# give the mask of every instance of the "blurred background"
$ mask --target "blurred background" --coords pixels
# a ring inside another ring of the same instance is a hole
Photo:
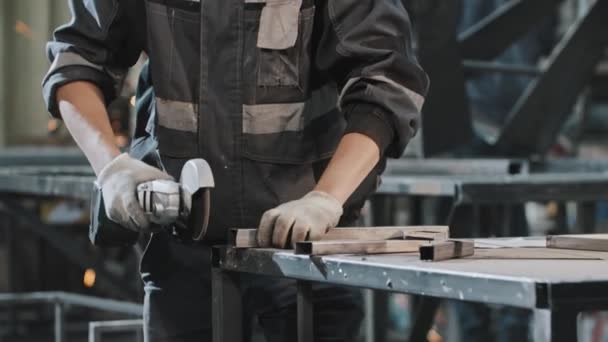
[[[422,132],[409,147],[403,159],[440,161],[432,169],[439,176],[454,175],[453,165],[440,160],[467,160],[483,169],[484,160],[514,161],[515,168],[507,172],[566,173],[574,186],[584,174],[603,175],[608,169],[608,31],[598,18],[608,18],[608,13],[598,13],[593,0],[403,0],[411,15],[416,32],[416,46],[420,61],[431,77],[432,87],[424,109]],[[135,247],[104,249],[92,247],[88,237],[90,189],[94,176],[61,122],[46,115],[40,84],[49,66],[44,48],[55,27],[71,20],[66,0],[1,0],[0,5],[0,342],[27,341],[79,341],[96,340],[131,341],[141,339],[139,315],[143,292],[137,268],[146,237]],[[608,232],[608,203],[601,198],[591,201],[528,201],[525,196],[505,211],[501,203],[485,206],[460,205],[447,198],[379,194],[368,202],[362,225],[448,224],[463,236],[500,236],[543,235],[556,232]],[[543,341],[546,337],[544,314],[445,302],[436,319],[429,341]],[[362,328],[361,341],[402,341],[410,326],[410,313],[416,301],[406,295],[367,295],[377,303],[368,316],[379,320]],[[109,109],[118,145],[128,148],[135,120],[135,89],[144,58],[131,70],[119,99]],[[584,317],[581,332],[584,341],[608,341],[608,315],[592,312]],[[414,176],[420,169],[389,167],[389,177]],[[471,207],[480,212],[473,219]],[[92,326],[98,335],[89,335]]]

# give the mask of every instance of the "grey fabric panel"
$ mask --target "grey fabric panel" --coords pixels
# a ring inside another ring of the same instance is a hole
[[[387,77],[382,75],[378,75],[374,76],[364,76],[352,78],[348,80],[346,84],[343,88],[339,97],[338,104],[340,107],[342,103],[342,99],[344,96],[354,84],[361,80],[368,79],[385,83],[396,89],[400,92],[406,95],[413,103],[418,111],[420,111],[425,101],[424,97],[413,91],[401,85]]]
[[[288,131],[299,131],[303,129],[303,115],[305,103],[281,103],[278,104],[243,105],[243,133],[250,134],[267,134],[278,133]]]
[[[64,67],[71,66],[84,66],[89,67],[95,69],[99,71],[104,71],[103,67],[90,62],[78,54],[71,52],[62,52],[57,54],[47,74],[51,74]]]
[[[157,97],[156,100],[156,111],[158,115],[158,125],[175,130],[196,133],[198,130],[198,107],[189,102],[185,102],[168,100]]]

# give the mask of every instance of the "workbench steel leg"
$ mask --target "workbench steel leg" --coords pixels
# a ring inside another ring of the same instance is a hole
[[[242,307],[242,297],[236,274],[224,271],[218,268],[212,268],[212,326],[213,342],[243,342]]]
[[[499,236],[504,237],[508,237],[513,236],[513,226],[512,228],[513,222],[513,206],[509,204],[504,204],[501,206],[502,212],[502,231],[501,231]]]
[[[64,342],[64,311],[63,304],[57,301],[54,305],[54,332],[55,342]]]
[[[596,231],[596,202],[583,202],[581,203],[577,203],[576,222],[576,233],[586,234],[595,233]]]
[[[389,293],[384,291],[372,291],[372,312],[371,312],[373,323],[373,342],[386,342],[387,338],[386,332],[388,328],[388,301]]]
[[[432,326],[438,309],[440,305],[440,299],[429,297],[420,297],[415,309],[415,315],[408,341],[415,342],[422,341],[426,341],[428,333]]]
[[[18,263],[19,257],[17,254],[18,243],[17,232],[13,225],[14,223],[12,219],[5,216],[3,221],[6,237],[6,243],[8,259],[6,263],[8,270],[7,269],[8,279],[8,292],[17,292],[20,290],[18,282],[20,278],[18,273],[19,269]],[[7,322],[8,330],[6,335],[15,337],[17,328],[17,313],[15,305],[12,304],[8,306],[8,313]]]
[[[297,281],[297,330],[298,342],[314,342],[314,311],[313,300],[312,283],[304,281]]]
[[[556,310],[551,312],[550,331],[551,329],[551,342],[568,342],[577,341],[578,312],[569,310]]]

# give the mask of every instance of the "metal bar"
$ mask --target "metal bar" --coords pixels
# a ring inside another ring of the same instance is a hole
[[[560,172],[558,173],[491,176],[487,175],[445,176],[397,176],[391,175],[383,177],[383,181],[376,193],[380,195],[401,195],[435,197],[453,197],[459,204],[478,203],[494,204],[521,203],[532,201],[587,201],[591,202],[603,199],[608,191],[608,180],[603,173],[596,172],[580,173],[568,173]]]
[[[392,240],[370,241],[348,241],[344,240],[340,241],[308,241],[296,243],[295,254],[312,255],[352,254],[376,254],[399,253],[409,253],[418,252],[419,248],[424,245],[429,244],[429,240]]]
[[[465,69],[465,73],[469,73],[476,74],[480,72],[487,72],[504,73],[534,77],[542,75],[543,70],[535,66],[521,65],[510,64],[495,62],[489,62],[473,60],[463,60],[463,68]]]
[[[314,309],[313,298],[312,283],[304,281],[297,281],[297,330],[298,342],[314,342]]]
[[[55,342],[63,342],[65,337],[64,333],[64,314],[63,303],[57,301],[54,305],[54,332]]]
[[[89,322],[89,338],[88,342],[101,342],[101,338],[104,333],[127,332],[133,332],[137,341],[142,341],[143,325],[143,320],[139,319],[134,320],[129,320],[107,321]]]
[[[329,230],[321,240],[322,241],[349,240],[370,241],[374,241],[396,239],[405,239],[409,237],[420,237],[426,234],[431,238],[439,240],[448,238],[449,230],[448,226],[410,226],[406,227],[367,227],[345,228],[334,228]],[[253,248],[258,247],[256,237],[257,229],[232,229],[230,233],[231,235],[229,241],[235,248]]]
[[[548,16],[552,13],[551,9],[560,1],[554,0],[511,0],[499,8],[493,13],[482,20],[478,23],[462,33],[459,37],[461,52],[464,58],[478,60],[490,60],[496,58],[510,46],[519,38],[528,32],[536,24],[543,18]]]
[[[77,165],[88,166],[87,160],[83,153],[76,147],[61,147],[45,146],[27,147],[5,147],[0,150],[0,166],[5,166],[13,168],[16,166],[40,166],[42,167],[60,165],[64,166],[69,165]]]
[[[520,159],[492,159],[470,158],[429,158],[425,159],[404,159],[388,160],[386,169],[384,173],[386,175],[467,175],[507,175],[523,173],[527,172],[527,161]],[[606,168],[608,170],[608,163]]]
[[[507,122],[496,143],[496,153],[511,156],[525,156],[533,154],[543,154],[551,146],[575,103],[580,92],[592,77],[597,64],[602,57],[608,41],[608,35],[597,34],[597,32],[608,32],[608,23],[605,19],[608,15],[608,1],[597,1],[590,9],[585,17],[577,21],[554,50],[549,59],[549,65],[545,73],[526,90],[508,117]],[[575,65],[576,69],[571,68]]]
[[[238,274],[228,272],[218,268],[212,268],[212,291],[213,295],[212,304],[213,342],[243,342],[242,321],[242,298],[237,278]]]
[[[32,167],[0,168],[0,189],[6,193],[14,193],[39,196],[49,196],[66,198],[84,200],[90,201],[95,177],[90,167],[84,167],[72,166],[70,167]]]
[[[428,333],[432,326],[438,309],[440,305],[440,300],[432,297],[419,297],[415,315],[411,330],[409,336],[408,341],[414,342],[419,341],[426,341],[427,339]]]
[[[429,245],[424,245],[420,246],[420,256],[421,260],[436,261],[440,261],[457,258],[461,258],[474,255],[474,242],[465,240],[450,240],[443,242],[433,242]]]
[[[143,306],[140,304],[115,300],[62,292],[33,292],[29,293],[0,293],[0,305],[28,304],[43,303],[59,303],[63,305],[78,306],[110,312],[141,316],[143,311]]]
[[[497,177],[480,177],[473,179],[448,180],[448,183],[456,184],[457,199],[464,203],[492,203],[496,204],[521,203],[532,201],[595,201],[603,199],[608,191],[608,179],[601,173],[575,173],[569,174],[561,173],[559,174],[530,175]],[[442,181],[438,180],[436,186],[441,186]]]

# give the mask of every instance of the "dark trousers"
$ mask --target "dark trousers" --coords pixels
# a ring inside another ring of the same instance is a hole
[[[141,263],[141,270],[145,291],[144,314],[144,334],[146,342],[170,341],[175,342],[200,342],[211,341],[211,251],[209,247],[180,243],[165,233],[157,233],[152,238],[147,247]],[[243,296],[244,326],[234,328],[244,330],[243,335],[250,340],[252,323],[255,319],[264,332],[267,342],[289,342],[296,341],[296,291],[295,282],[290,280],[242,275],[240,280]],[[358,290],[318,284],[313,289],[314,297],[315,341],[354,341],[363,317],[362,298]]]

